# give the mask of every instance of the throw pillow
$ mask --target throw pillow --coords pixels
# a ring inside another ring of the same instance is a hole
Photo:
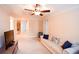
[[[45,34],[44,34],[43,38],[46,39],[50,38],[49,37],[49,35]]]
[[[54,36],[52,36],[51,41],[57,44],[61,43],[60,42],[60,39]]]
[[[73,44],[68,41],[66,41],[62,46],[63,49],[70,48],[72,45]]]

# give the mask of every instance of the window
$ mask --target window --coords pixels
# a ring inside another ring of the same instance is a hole
[[[44,28],[43,26],[43,32],[46,34],[48,34],[48,20],[45,20],[43,24]]]
[[[10,30],[14,30],[14,18],[10,16]]]
[[[21,23],[21,32],[26,32],[26,27],[27,23],[26,25],[26,20],[22,20]]]

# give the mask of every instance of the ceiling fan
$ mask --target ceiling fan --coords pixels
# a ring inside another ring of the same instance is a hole
[[[43,16],[43,12],[44,13],[50,12],[50,10],[41,10],[41,7],[40,9],[41,5],[39,4],[35,4],[34,9],[34,10],[24,8],[26,9],[23,10],[28,11],[32,11],[32,14],[30,15],[38,15]]]

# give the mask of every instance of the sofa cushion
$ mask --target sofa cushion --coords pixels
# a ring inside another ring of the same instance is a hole
[[[51,41],[57,43],[55,44],[59,44],[60,43],[60,39],[54,36],[52,36]]]
[[[54,42],[50,41],[52,40],[47,40],[43,39],[41,40],[44,45],[49,48],[52,53],[55,53],[58,54],[56,53],[60,54],[64,51],[63,50],[59,45]]]
[[[49,37],[49,35],[45,34],[44,34],[43,38],[46,39],[50,38]]]
[[[67,53],[65,54],[79,54],[79,46],[75,46],[75,47],[68,48],[63,50],[63,52],[64,54],[66,50]]]
[[[72,45],[73,44],[68,41],[66,41],[62,46],[63,49],[70,48]]]

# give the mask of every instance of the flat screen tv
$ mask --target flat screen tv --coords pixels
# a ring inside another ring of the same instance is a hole
[[[14,41],[14,30],[12,30],[4,32],[5,42],[5,47],[6,49],[12,45],[13,45]]]

